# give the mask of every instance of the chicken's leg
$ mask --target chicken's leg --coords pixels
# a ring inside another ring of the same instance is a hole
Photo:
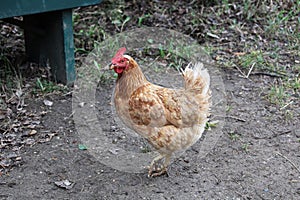
[[[169,164],[171,159],[171,155],[164,154],[160,154],[160,155],[154,158],[151,163],[149,167],[148,177],[152,177],[159,176],[167,172],[167,168]],[[160,159],[164,159],[164,161],[161,167],[162,168],[156,168],[156,166],[155,166],[159,160],[162,160]]]

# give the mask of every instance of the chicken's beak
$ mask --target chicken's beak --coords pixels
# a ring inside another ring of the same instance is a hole
[[[113,63],[110,63],[109,65],[109,69],[112,70],[116,67]]]

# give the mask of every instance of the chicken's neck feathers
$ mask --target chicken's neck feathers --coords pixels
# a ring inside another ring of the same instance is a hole
[[[139,66],[136,66],[128,71],[122,72],[124,73],[120,76],[118,78],[116,86],[117,91],[116,91],[121,98],[122,96],[122,99],[129,99],[131,95],[135,90],[144,85],[148,83],[149,83],[143,73]]]

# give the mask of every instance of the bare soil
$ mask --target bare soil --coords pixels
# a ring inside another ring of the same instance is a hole
[[[203,159],[197,160],[197,151],[193,147],[172,164],[168,175],[152,179],[147,178],[146,173],[135,174],[116,171],[102,164],[85,151],[79,149],[80,140],[70,117],[71,113],[71,97],[53,96],[54,105],[42,119],[43,128],[39,132],[46,130],[56,134],[50,142],[36,144],[21,150],[22,162],[7,174],[1,176],[1,199],[8,199],[297,199],[300,194],[299,171],[299,124],[298,117],[291,121],[286,121],[282,113],[274,110],[265,100],[260,97],[262,92],[261,88],[271,79],[267,77],[251,77],[252,81],[238,77],[239,74],[224,72],[224,79],[227,96],[227,103],[231,106],[222,135],[213,150]],[[68,180],[73,184],[71,189],[60,188],[54,183],[62,180]],[[44,103],[39,100],[27,102],[36,108]],[[101,94],[110,97],[111,92]],[[128,140],[127,145],[132,145]]]

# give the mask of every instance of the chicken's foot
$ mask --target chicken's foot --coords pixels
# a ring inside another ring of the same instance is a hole
[[[148,177],[154,177],[162,175],[166,173],[167,173],[167,166],[169,165],[171,157],[172,156],[168,155],[161,154],[153,159],[149,167]],[[162,160],[163,158],[164,160],[163,164],[160,164],[160,166],[157,166],[158,162],[158,161]]]

